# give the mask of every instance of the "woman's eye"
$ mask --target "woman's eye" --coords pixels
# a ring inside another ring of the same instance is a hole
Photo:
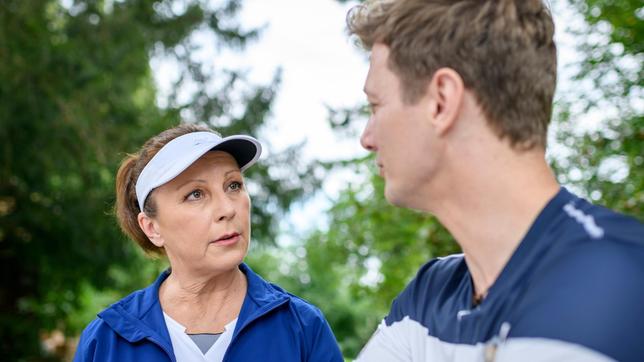
[[[237,191],[242,189],[242,184],[239,182],[235,181],[230,184],[229,187],[232,191]]]
[[[186,196],[186,200],[197,200],[202,198],[203,196],[203,192],[200,190],[193,190]]]

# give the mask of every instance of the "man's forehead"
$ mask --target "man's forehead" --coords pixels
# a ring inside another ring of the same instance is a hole
[[[380,65],[386,62],[389,55],[389,47],[382,43],[375,43],[371,49],[371,53],[369,57],[370,61],[370,64],[376,64]]]
[[[363,89],[363,92],[369,97],[375,97],[378,92],[382,82],[386,81],[387,77],[388,70],[387,65],[387,61],[389,50],[385,44],[376,43],[372,49],[370,56],[370,61],[369,68]]]
[[[368,97],[372,97],[375,95],[376,89],[375,85],[373,84],[374,82],[373,75],[370,66],[370,69],[368,73],[363,87],[363,91],[367,96]]]

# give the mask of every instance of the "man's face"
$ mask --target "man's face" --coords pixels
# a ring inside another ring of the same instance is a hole
[[[440,144],[436,138],[430,121],[431,100],[426,93],[414,104],[403,103],[400,79],[388,66],[389,47],[377,42],[372,49],[370,65],[364,89],[371,107],[372,114],[361,137],[361,144],[365,148],[376,153],[376,160],[381,175],[385,180],[385,198],[394,205],[420,209],[418,196],[421,188],[428,184],[436,168],[436,161]]]

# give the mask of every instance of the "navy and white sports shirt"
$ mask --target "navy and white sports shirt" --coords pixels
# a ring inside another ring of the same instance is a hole
[[[602,361],[610,360],[644,362],[644,226],[637,220],[591,204],[562,188],[541,212],[482,302],[476,307],[472,306],[473,284],[462,254],[433,260],[424,265],[403,292],[394,300],[390,312],[358,357],[358,361]]]

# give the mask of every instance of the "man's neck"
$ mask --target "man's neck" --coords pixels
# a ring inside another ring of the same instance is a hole
[[[430,209],[454,237],[462,248],[474,285],[476,295],[485,295],[499,275],[539,214],[548,202],[560,189],[554,176],[539,152],[497,154],[486,160],[480,159],[456,166],[449,178],[458,181],[444,184],[444,190],[439,192],[441,196]]]

